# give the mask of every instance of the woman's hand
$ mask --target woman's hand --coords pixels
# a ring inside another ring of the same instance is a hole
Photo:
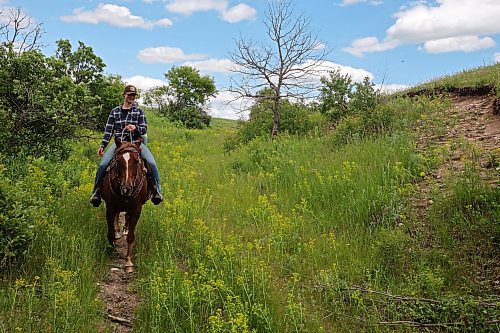
[[[97,154],[99,157],[103,155],[104,149],[101,147],[100,146],[97,152]]]
[[[131,132],[135,131],[136,127],[136,126],[132,124],[129,124],[124,128]]]

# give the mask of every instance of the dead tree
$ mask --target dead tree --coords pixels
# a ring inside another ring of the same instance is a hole
[[[237,98],[247,98],[258,100],[263,98],[272,100],[273,116],[273,125],[271,138],[275,138],[278,133],[280,118],[280,107],[282,99],[297,99],[304,100],[313,92],[317,90],[317,86],[311,78],[317,75],[318,67],[322,65],[327,54],[327,50],[310,28],[311,20],[302,13],[295,16],[293,2],[281,0],[270,0],[263,23],[266,27],[268,39],[267,43],[258,43],[240,36],[236,43],[236,50],[230,53],[229,57],[235,65],[231,70],[236,75],[232,77],[229,91],[236,94]],[[265,88],[269,88],[274,92],[271,96],[260,94]]]
[[[5,11],[0,12],[1,21],[0,26],[0,43],[12,49],[18,54],[32,50],[38,50],[43,46],[41,43],[41,38],[45,32],[44,32],[42,23],[35,23],[31,17],[24,13],[20,7],[12,8],[4,12]]]

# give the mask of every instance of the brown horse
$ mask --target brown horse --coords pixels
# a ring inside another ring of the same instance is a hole
[[[127,251],[125,267],[128,272],[133,272],[132,254],[135,238],[135,229],[142,210],[142,205],[146,203],[150,196],[150,191],[147,176],[147,170],[143,161],[140,157],[140,142],[136,144],[115,139],[116,147],[114,158],[111,162],[103,179],[101,191],[102,197],[106,204],[106,216],[108,229],[107,236],[110,245],[114,246],[115,240],[121,238],[122,235],[119,224],[119,220],[120,212],[125,212],[125,232],[122,234],[127,234]]]

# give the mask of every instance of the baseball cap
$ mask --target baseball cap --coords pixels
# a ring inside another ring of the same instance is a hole
[[[127,85],[124,90],[124,94],[131,93],[136,93],[137,95],[137,88],[135,86],[131,85]]]

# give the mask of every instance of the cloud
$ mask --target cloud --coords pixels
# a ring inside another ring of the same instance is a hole
[[[500,62],[500,53],[495,53],[493,57],[495,62]]]
[[[372,5],[378,5],[383,4],[383,1],[373,0],[343,0],[341,4],[339,5],[343,6],[347,6],[356,4],[364,2],[367,2]]]
[[[376,84],[374,88],[384,94],[390,94],[410,88],[412,86],[401,84]]]
[[[366,70],[359,68],[355,68],[350,66],[346,66],[331,62],[325,61],[318,66],[316,70],[317,74],[314,80],[319,81],[321,76],[328,76],[328,72],[335,70],[339,70],[340,74],[344,75],[348,74],[354,82],[362,82],[366,76],[371,80],[374,80],[374,75]]]
[[[137,87],[138,89],[143,90],[148,90],[155,87],[160,86],[167,85],[167,83],[161,80],[143,76],[138,75],[127,78],[124,78],[123,81],[128,84],[131,84]]]
[[[151,64],[154,63],[163,63],[165,64],[180,61],[198,60],[207,57],[202,54],[185,54],[182,49],[178,48],[170,47],[157,47],[155,48],[147,48],[139,51],[137,58],[142,62]]]
[[[227,59],[208,59],[206,60],[185,62],[183,65],[192,67],[197,69],[201,72],[206,73],[231,73],[230,68],[234,68],[235,64],[231,60]]]
[[[139,27],[137,28],[151,29],[155,26],[170,26],[173,24],[171,20],[167,18],[165,18],[155,21],[146,20],[140,16],[132,15],[131,11],[126,7],[112,4],[105,4],[101,3],[93,10],[87,10],[83,7],[74,9],[72,15],[61,16],[60,19],[65,22],[73,23],[77,22],[94,24],[107,23],[113,26],[124,28]]]
[[[166,5],[166,9],[171,12],[186,15],[190,15],[195,12],[202,11],[209,11],[213,10],[219,12],[221,19],[230,23],[234,23],[245,20],[255,19],[256,14],[256,10],[245,3],[241,3],[230,8],[227,0],[172,0]]]
[[[243,3],[242,3],[221,12],[221,15],[224,21],[226,21],[230,23],[234,23],[247,19],[254,19],[256,15],[256,10],[253,8]]]
[[[209,103],[209,112],[213,117],[229,119],[248,119],[250,105],[252,105],[253,101],[249,99],[245,99],[239,98],[238,99],[239,95],[225,90],[219,92],[216,96],[210,99]]]
[[[351,54],[358,57],[362,57],[364,53],[371,52],[379,52],[395,48],[399,45],[397,43],[389,41],[380,42],[377,37],[366,37],[364,38],[357,39],[352,42],[350,47],[341,48],[343,51]]]
[[[454,37],[436,40],[428,41],[424,43],[424,48],[427,52],[432,53],[441,53],[457,51],[468,52],[476,51],[482,49],[493,47],[496,45],[495,41],[489,37],[480,38],[477,36],[465,36],[463,37]]]
[[[406,44],[416,44],[453,38],[468,38],[469,43],[473,43],[471,38],[477,39],[475,44],[482,45],[479,49],[491,44],[490,37],[485,35],[500,33],[500,1],[496,0],[471,0],[436,0],[436,6],[429,5],[427,1],[420,1],[410,7],[405,7],[393,15],[396,19],[395,23],[387,29],[385,38],[381,43],[374,37],[366,37],[355,40],[350,47],[343,50],[356,56],[360,56],[368,52],[380,52]],[[362,43],[367,41],[373,41],[369,46]],[[451,52],[457,50],[450,47]],[[445,42],[441,40],[441,45]],[[429,49],[433,49],[432,45]]]

